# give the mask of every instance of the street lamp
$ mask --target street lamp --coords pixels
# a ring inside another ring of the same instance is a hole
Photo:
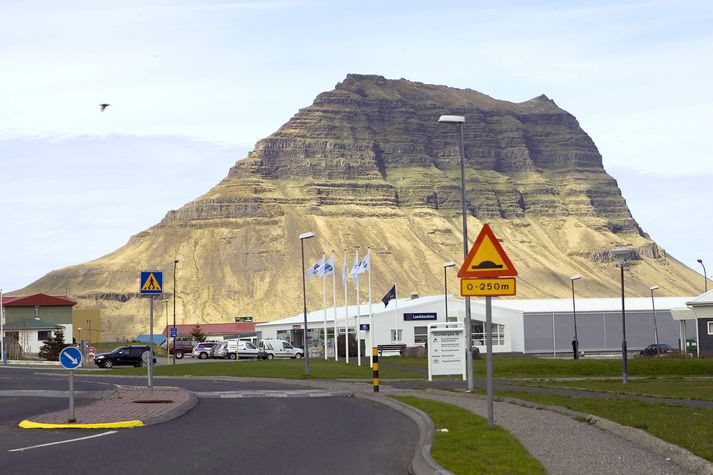
[[[445,314],[445,321],[448,322],[448,302],[447,279],[447,268],[455,266],[455,262],[451,261],[443,263],[444,273],[444,292]]]
[[[657,355],[659,352],[659,346],[658,348],[659,341],[657,328],[656,313],[654,298],[654,291],[659,289],[660,287],[657,285],[655,285],[650,287],[652,303],[653,315],[654,326],[655,334],[655,342],[657,346]]]
[[[169,363],[170,356],[169,353],[169,339],[170,331],[168,325],[168,298],[164,298],[165,309],[166,334],[165,339],[167,354],[167,366]]]
[[[459,129],[460,139],[459,143],[460,159],[461,185],[462,221],[463,235],[463,240],[464,262],[467,258],[468,254],[467,219],[466,208],[465,180],[464,163],[465,159],[464,154],[464,141],[463,128],[465,121],[464,116],[442,115],[437,122],[452,125],[457,125]],[[472,370],[472,343],[471,320],[471,306],[470,297],[465,297],[465,315],[466,355],[466,369],[467,385],[468,391],[472,391],[474,388]]]
[[[579,359],[579,346],[577,328],[576,311],[574,281],[581,279],[581,275],[574,275],[569,279],[571,279],[572,299],[573,311],[574,333],[573,347],[574,359],[577,360]]]
[[[703,268],[704,282],[704,292],[707,292],[707,275],[705,266],[702,259],[697,259],[697,262],[700,263]]]
[[[304,240],[315,237],[315,232],[307,232],[299,235],[301,247],[301,260],[302,268],[301,272],[302,276],[303,292],[304,327],[303,334],[303,344],[305,360],[305,366],[306,376],[310,377],[309,358],[309,350],[307,344],[307,334],[308,330],[307,315],[306,288],[305,268],[304,259]]]
[[[177,259],[174,260],[173,277],[173,328],[176,329],[176,292],[177,294],[176,285],[176,275],[177,263],[180,261]],[[176,344],[176,335],[173,338],[174,351],[173,352],[173,365],[177,364],[176,363],[176,354],[175,350]],[[177,330],[175,330],[176,334],[177,336]]]
[[[628,369],[627,354],[626,331],[625,308],[624,285],[624,267],[626,263],[626,259],[631,256],[631,249],[624,247],[617,247],[612,250],[612,254],[616,257],[619,262],[620,269],[621,283],[622,318],[622,333],[623,337],[622,342],[622,362],[623,370],[622,383],[625,384],[628,382]]]
[[[80,327],[78,327],[78,339],[80,343],[81,341],[81,332],[82,328]]]

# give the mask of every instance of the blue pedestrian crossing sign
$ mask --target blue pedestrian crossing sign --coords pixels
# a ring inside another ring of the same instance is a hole
[[[162,294],[162,272],[152,272],[140,272],[140,294]]]
[[[62,350],[59,357],[59,360],[62,366],[66,369],[74,369],[80,366],[82,362],[82,356],[81,352],[78,348],[74,347],[67,347]]]

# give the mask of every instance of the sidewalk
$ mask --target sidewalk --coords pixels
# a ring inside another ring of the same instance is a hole
[[[196,405],[197,397],[189,391],[176,387],[120,387],[99,400],[75,407],[75,422],[68,422],[69,410],[67,409],[33,417],[20,423],[20,427],[27,428],[122,428],[146,426],[163,422],[177,418],[184,414]]]

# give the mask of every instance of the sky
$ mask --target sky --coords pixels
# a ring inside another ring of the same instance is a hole
[[[701,258],[713,274],[713,186],[713,136],[709,127],[713,101],[713,3],[706,1],[365,1],[79,0],[1,0],[0,5],[0,227],[0,289],[19,289],[54,269],[99,258],[126,243],[130,236],[160,221],[168,210],[176,209],[211,189],[262,138],[268,136],[322,92],[330,90],[350,72],[474,89],[498,99],[519,102],[544,94],[575,116],[600,149],[606,170],[616,178],[636,220],[667,252],[698,271]],[[99,103],[112,104],[101,113]]]

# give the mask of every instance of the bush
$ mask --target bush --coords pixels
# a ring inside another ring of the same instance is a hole
[[[50,361],[58,361],[60,353],[64,348],[71,345],[64,343],[64,336],[63,331],[56,331],[52,337],[44,341],[43,346],[39,349],[38,357]]]

